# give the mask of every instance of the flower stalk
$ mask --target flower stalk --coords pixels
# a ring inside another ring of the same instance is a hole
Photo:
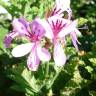
[[[55,75],[53,79],[52,77],[52,80],[51,80],[49,85],[45,87],[48,89],[51,89],[53,84],[54,84],[55,81],[58,77],[63,67],[62,67],[58,70],[57,70]]]
[[[49,61],[46,65],[46,71],[45,78],[48,78],[49,74],[48,76],[49,70]]]

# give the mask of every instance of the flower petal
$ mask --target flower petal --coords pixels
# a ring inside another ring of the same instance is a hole
[[[75,31],[77,24],[77,20],[74,20],[71,24],[65,27],[59,32],[58,36],[62,38],[62,37],[66,37],[65,36],[70,34],[71,32]]]
[[[24,18],[20,18],[18,19],[14,19],[12,23],[13,27],[13,31],[8,34],[4,39],[5,48],[6,46],[7,48],[10,47],[10,46],[12,39],[18,36],[24,36],[28,34],[27,30],[28,31],[27,29],[28,25],[29,25],[27,21],[26,22]]]
[[[45,29],[42,24],[42,19],[38,18],[36,18],[30,25],[32,28],[32,32],[34,32],[34,34],[40,38],[42,38],[43,37],[45,33]]]
[[[6,36],[4,39],[4,44],[6,48],[10,47],[11,41],[12,41],[12,37],[10,36]]]
[[[81,37],[82,35],[80,31],[76,28],[75,31],[77,35],[77,36]]]
[[[29,22],[26,21],[24,17],[20,17],[18,20],[18,22],[22,23],[26,28],[26,30],[29,26]]]
[[[54,54],[53,54],[56,67],[57,66],[63,66],[66,62],[66,56],[62,47],[60,43],[56,43],[58,44],[55,44],[54,49]]]
[[[12,51],[12,55],[15,57],[21,57],[27,54],[31,51],[34,44],[35,43],[25,43],[27,44],[22,44],[15,47]]]
[[[5,35],[4,42],[6,48],[10,47],[10,45],[12,41],[12,39],[16,37],[17,35],[18,37],[18,34],[14,32],[9,33],[6,37]]]
[[[21,35],[25,36],[23,35],[28,34],[27,30],[24,24],[18,19],[14,19],[12,23],[13,27],[13,31],[17,32],[19,35],[20,37],[20,35],[23,36]]]
[[[46,21],[48,20],[42,19],[43,20],[37,19],[36,19],[38,23],[40,23],[45,30],[45,36],[50,39],[54,38],[53,37],[53,33],[51,28],[48,22]]]
[[[75,32],[71,32],[70,35],[72,39],[72,42],[77,51],[78,51],[78,47],[77,43],[80,44],[77,38],[77,36]]]
[[[32,51],[29,56],[27,61],[27,65],[29,69],[29,70],[33,71],[37,71],[40,61],[40,58],[39,60],[36,50],[37,49],[33,50]]]
[[[51,26],[52,26],[51,23],[52,25],[52,20],[56,25],[57,20],[60,21],[62,21],[62,25],[70,23],[70,20],[66,19],[60,17],[55,15],[56,16],[52,16],[48,18],[48,21]]]
[[[41,61],[49,61],[51,59],[51,55],[46,48],[40,48],[42,47],[38,45],[37,48],[37,52],[38,56]]]
[[[66,0],[56,0],[56,4],[57,8],[59,8],[65,11],[67,8],[70,8],[70,0],[67,0],[67,3]]]
[[[58,13],[58,14],[64,13],[64,11],[67,11],[68,14],[68,19],[71,19],[71,16],[72,16],[72,11],[70,7],[70,0],[67,0],[67,3],[66,0],[56,0],[56,7],[57,7],[57,10],[60,10]],[[64,17],[64,14],[63,14]],[[61,10],[60,9],[61,9]]]

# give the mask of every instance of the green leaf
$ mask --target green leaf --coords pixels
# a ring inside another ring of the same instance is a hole
[[[5,35],[7,34],[8,30],[0,25],[0,48],[5,49],[4,42]]]
[[[25,91],[24,87],[21,86],[17,84],[10,87],[10,88],[19,92],[25,92]]]
[[[78,26],[81,26],[87,23],[89,21],[87,19],[83,18],[79,18],[78,21]]]

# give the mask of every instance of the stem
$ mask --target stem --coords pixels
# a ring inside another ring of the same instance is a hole
[[[56,73],[54,77],[49,85],[48,87],[47,85],[47,89],[50,89],[52,86],[54,82],[57,78],[62,69],[61,67]]]
[[[49,61],[46,65],[46,73],[45,78],[48,77],[49,69]]]

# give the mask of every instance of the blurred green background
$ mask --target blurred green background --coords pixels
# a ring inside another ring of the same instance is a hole
[[[82,32],[82,36],[78,38],[81,44],[80,46],[79,44],[79,48],[80,52],[77,54],[70,41],[70,38],[69,40],[68,47],[67,45],[66,52],[68,54],[70,54],[70,57],[67,62],[59,76],[55,82],[52,88],[54,95],[52,96],[96,96],[96,11],[96,0],[71,0],[71,6],[73,13],[73,19],[77,19],[79,20],[79,24],[78,27],[80,28],[87,27],[89,28],[81,29],[80,30],[81,34]],[[25,59],[25,57],[21,58],[14,58],[12,57],[10,52],[11,52],[13,46],[15,46],[16,43],[20,43],[23,41],[15,41],[12,47],[8,49],[5,48],[3,42],[5,35],[12,29],[11,22],[13,18],[17,18],[21,16],[23,16],[28,19],[26,20],[31,20],[35,18],[35,16],[41,16],[39,17],[43,18],[45,13],[49,9],[54,5],[54,1],[52,0],[10,0],[7,2],[3,1],[5,0],[0,0],[0,6],[2,6],[8,11],[4,13],[0,13],[0,96],[25,96],[23,91],[20,91],[19,88],[16,92],[15,90],[17,89],[12,87],[15,83],[16,85],[16,80],[15,80],[9,76],[12,72],[10,74],[10,69],[13,70],[17,70],[13,67],[21,68],[23,62],[24,63],[26,64]],[[46,96],[45,92],[44,94],[40,96]],[[15,73],[13,72],[13,74],[17,74]],[[10,15],[10,16],[8,15],[9,13]],[[19,90],[20,92],[17,91]]]

